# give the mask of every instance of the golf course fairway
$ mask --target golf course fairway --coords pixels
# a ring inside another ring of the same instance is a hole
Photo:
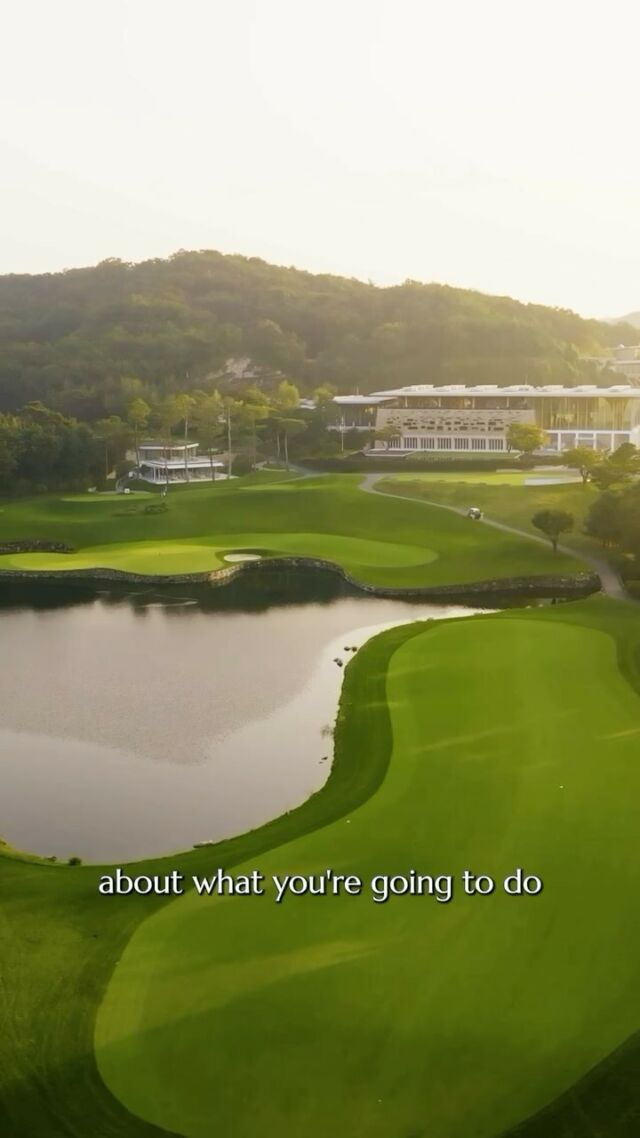
[[[74,552],[6,552],[0,555],[0,572],[116,570],[143,575],[170,575],[208,572],[225,567],[226,553],[258,548],[268,556],[293,556],[315,558],[335,563],[359,582],[380,586],[407,587],[454,585],[499,578],[559,574],[575,575],[586,567],[578,558],[552,553],[551,546],[485,527],[423,503],[386,495],[362,493],[358,475],[342,475],[277,481],[257,474],[244,479],[169,493],[164,513],[145,512],[160,498],[146,493],[125,498],[116,494],[51,496],[7,502],[0,509],[0,542],[40,541],[66,543]]]
[[[577,603],[393,629],[369,642],[347,668],[337,728],[335,769],[317,804],[343,786],[344,810],[322,820],[307,809],[307,829],[267,852],[249,844],[245,859],[210,850],[209,873],[222,864],[239,872],[320,874],[328,868],[368,880],[376,874],[453,874],[456,878],[451,903],[410,895],[375,904],[366,886],[358,897],[252,897],[198,898],[193,891],[158,908],[136,899],[141,921],[117,963],[97,1016],[94,1040],[98,1067],[107,1087],[132,1115],[186,1138],[298,1138],[497,1138],[556,1099],[633,1034],[640,1024],[637,801],[640,792],[638,662],[640,619],[634,607],[600,598]],[[627,1135],[634,1090],[618,1082],[604,1129],[589,1126],[589,1097],[572,1099],[576,1118],[549,1113],[544,1135]],[[519,866],[545,881],[539,897],[508,897],[501,882]],[[466,869],[493,877],[498,885],[491,896],[465,896],[458,876]],[[356,791],[370,767],[368,799]]]

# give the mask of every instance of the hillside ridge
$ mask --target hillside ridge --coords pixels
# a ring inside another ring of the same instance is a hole
[[[158,397],[182,389],[243,382],[227,361],[247,359],[263,386],[285,375],[306,392],[327,381],[340,390],[367,390],[420,382],[568,383],[593,382],[600,373],[584,356],[594,356],[625,338],[632,343],[638,336],[631,327],[584,319],[569,310],[545,307],[440,284],[410,281],[385,288],[353,279],[271,265],[261,259],[206,251],[181,251],[168,258],[128,263],[113,258],[91,267],[37,275],[15,274],[0,276],[0,411],[14,411],[30,400],[40,400],[64,414],[83,419],[96,419],[138,393]]]

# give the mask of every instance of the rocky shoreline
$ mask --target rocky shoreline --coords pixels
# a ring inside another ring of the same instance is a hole
[[[269,571],[310,570],[330,572],[338,575],[349,584],[362,592],[383,597],[420,598],[427,600],[466,598],[476,596],[549,598],[547,597],[579,597],[589,595],[601,589],[601,580],[596,572],[588,572],[571,575],[551,575],[492,579],[443,585],[398,587],[373,584],[359,581],[335,563],[320,559],[290,556],[239,563],[211,571],[181,574],[141,574],[109,568],[96,568],[61,570],[0,570],[0,581],[41,582],[45,581],[84,582],[112,582],[121,584],[160,585],[188,584],[221,587],[229,583],[242,574]],[[0,552],[16,552],[15,545],[11,551],[0,548]]]
[[[16,553],[45,552],[61,553],[68,554],[76,552],[74,548],[64,543],[37,539],[31,539],[27,540],[9,541],[0,542],[0,555]]]

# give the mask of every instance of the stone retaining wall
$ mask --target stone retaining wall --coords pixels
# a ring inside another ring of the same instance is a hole
[[[386,597],[409,597],[429,600],[467,598],[475,596],[526,597],[586,596],[601,589],[600,579],[595,572],[572,575],[551,575],[494,579],[434,586],[395,587],[360,582],[337,564],[319,559],[291,556],[240,563],[207,572],[165,575],[155,574],[139,574],[115,569],[99,568],[60,570],[0,570],[0,580],[27,581],[108,581],[146,585],[205,584],[220,588],[244,573],[260,571],[319,570],[335,573],[356,588],[369,594]]]
[[[36,539],[25,539],[16,541],[0,542],[0,554],[25,553],[36,552],[71,553],[75,552],[74,548],[63,543]]]

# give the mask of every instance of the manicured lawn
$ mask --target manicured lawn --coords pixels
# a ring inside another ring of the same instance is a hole
[[[263,532],[216,535],[215,539],[194,541],[144,541],[89,547],[72,556],[55,554],[26,554],[7,556],[0,560],[0,566],[39,569],[89,568],[96,565],[145,573],[176,573],[205,571],[225,566],[225,552],[261,547],[267,539],[270,548],[263,552],[268,555],[298,555],[327,559],[346,566],[365,579],[371,567],[381,562],[386,569],[423,566],[436,559],[438,554],[421,546],[377,541],[339,535],[323,535],[299,532],[295,533],[267,534]]]
[[[493,486],[508,485],[521,486],[531,479],[551,479],[565,477],[578,481],[578,476],[574,476],[574,472],[567,473],[541,469],[543,470],[501,471],[481,471],[473,470],[467,471],[461,470],[452,472],[432,470],[424,473],[417,472],[399,473],[393,473],[386,476],[390,479],[401,482],[410,482],[416,479],[430,483],[436,482],[457,483],[463,483],[467,485],[482,485]]]
[[[366,879],[377,873],[460,873],[466,868],[501,879],[519,866],[545,879],[544,893],[535,899],[457,896],[446,906],[429,897],[397,898],[378,906],[367,897],[287,899],[278,907],[271,898],[178,899],[141,924],[123,953],[99,1013],[96,1036],[98,1064],[107,1084],[129,1110],[162,1127],[196,1138],[213,1134],[379,1138],[428,1134],[430,1138],[495,1138],[551,1101],[635,1031],[640,1020],[640,991],[637,984],[640,920],[635,902],[640,873],[636,802],[640,789],[640,700],[630,681],[640,629],[635,608],[597,601],[392,631],[366,647],[349,668],[337,742],[339,763],[380,764],[382,747],[393,746],[387,777],[374,795],[345,816],[239,867],[269,873],[321,873],[328,867]],[[626,1125],[631,1087],[619,1084],[605,1126],[559,1133],[632,1135]]]
[[[428,1135],[432,1138],[494,1138],[554,1098],[637,1029],[640,1013],[638,984],[640,851],[637,840],[640,620],[636,607],[598,598],[584,602],[393,630],[374,639],[354,658],[346,673],[331,776],[325,788],[299,809],[251,833],[210,848],[136,866],[137,872],[213,873],[217,866],[308,873],[331,867],[344,873],[457,873],[466,867],[499,878],[519,865],[545,878],[545,893],[532,900],[456,897],[449,906],[418,896],[376,905],[368,898],[289,898],[277,907],[270,897],[170,901],[98,897],[96,867],[65,868],[0,856],[0,1133],[20,1138],[161,1138],[156,1124],[186,1136],[388,1138]],[[639,1103],[633,1051],[610,1077],[573,1094],[534,1132],[547,1138],[633,1138]]]
[[[412,499],[419,499],[462,508],[472,505],[481,508],[489,518],[512,525],[540,536],[530,520],[537,511],[548,509],[563,509],[573,513],[576,521],[573,533],[562,535],[562,543],[586,553],[602,554],[600,546],[581,532],[588,509],[599,493],[596,487],[579,483],[526,486],[522,475],[515,475],[520,480],[505,482],[499,481],[503,476],[497,476],[495,481],[488,475],[476,475],[477,481],[470,482],[468,476],[459,476],[390,475],[378,483],[378,489]],[[528,471],[526,477],[533,477]]]
[[[400,586],[458,584],[491,578],[579,571],[583,567],[577,560],[553,555],[550,549],[411,502],[361,492],[358,475],[325,477],[289,481],[243,480],[168,495],[168,513],[144,514],[148,496],[139,499],[97,495],[47,497],[5,503],[0,512],[0,540],[37,539],[66,542],[77,551],[72,554],[9,554],[0,556],[0,569],[68,570],[101,567],[151,574],[202,572],[221,567],[226,551],[260,548],[273,554],[310,555],[337,563],[362,582]]]

